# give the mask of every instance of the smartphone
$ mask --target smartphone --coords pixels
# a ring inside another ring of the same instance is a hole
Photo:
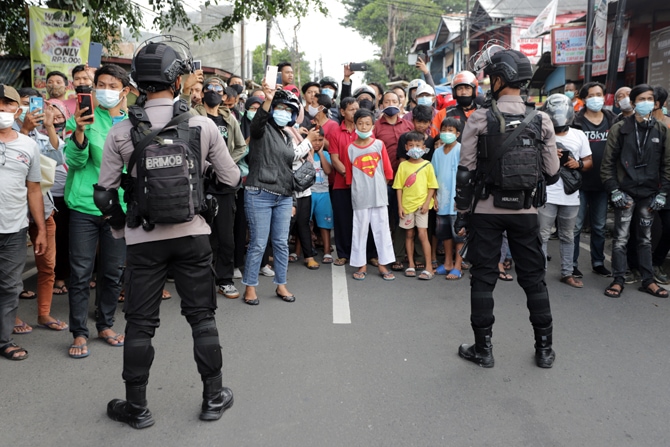
[[[351,63],[350,62],[349,67],[351,71],[367,71],[368,69],[367,63]]]
[[[78,92],[77,95],[78,105],[80,110],[88,106],[88,111],[84,113],[87,115],[93,115],[94,111],[93,108],[92,93],[82,93]],[[91,117],[90,121],[91,123],[95,120]]]
[[[101,64],[101,60],[103,48],[103,46],[101,43],[91,42],[89,46],[88,62],[88,66],[92,68],[100,68]]]
[[[425,63],[426,61],[427,63],[427,57],[425,53],[418,53],[417,56],[417,63],[419,58]]]
[[[266,68],[265,79],[266,83],[267,83],[269,88],[271,89],[275,89],[277,84],[278,71],[278,67],[275,65],[268,65]]]
[[[193,69],[194,71],[199,70],[201,70],[201,60],[193,60]]]
[[[29,112],[31,113],[35,111],[36,110],[40,110],[40,113],[43,113],[44,102],[42,97],[36,96],[31,96],[29,99]]]
[[[570,151],[566,149],[562,149],[562,152],[560,160],[560,165],[563,166],[568,162],[571,157],[571,153]]]

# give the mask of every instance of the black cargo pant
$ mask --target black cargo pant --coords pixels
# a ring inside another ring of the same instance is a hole
[[[154,356],[151,340],[160,323],[159,310],[168,269],[173,273],[177,291],[181,299],[181,312],[186,318],[192,329],[194,355],[198,370],[203,379],[218,375],[222,367],[222,354],[214,315],[216,307],[215,279],[211,263],[212,254],[207,234],[129,245],[127,249],[127,264],[125,274],[125,296],[124,309],[126,324],[124,351],[123,379],[130,385],[142,385],[147,383]]]
[[[474,327],[483,328],[490,327],[494,323],[493,306],[494,308],[493,293],[499,275],[498,266],[503,235],[506,230],[512,256],[515,262],[518,283],[525,290],[532,326],[544,329],[552,324],[552,318],[548,294],[545,282],[545,262],[536,214],[520,214],[472,214],[468,231],[468,242],[466,260],[472,263],[471,298],[471,322]]]

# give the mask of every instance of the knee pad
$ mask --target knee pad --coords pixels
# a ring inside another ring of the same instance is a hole
[[[222,367],[222,357],[218,331],[214,318],[210,317],[192,325],[192,334],[194,342],[194,357],[200,374],[204,377],[209,377],[219,373]]]
[[[474,327],[482,328],[489,327],[494,323],[495,319],[493,313],[494,303],[492,291],[494,286],[488,284],[482,281],[473,281],[471,292],[471,322]]]
[[[543,292],[527,293],[527,306],[530,314],[529,318],[531,323],[534,327],[547,327],[552,324],[552,318],[548,293],[545,286]]]
[[[151,340],[155,332],[155,327],[141,326],[127,323],[124,344],[123,360],[124,360],[122,375],[127,384],[144,384],[148,382],[149,373],[154,357],[154,349],[151,343]]]

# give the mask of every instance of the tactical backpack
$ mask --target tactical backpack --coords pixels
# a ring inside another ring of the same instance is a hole
[[[542,156],[543,142],[541,138],[542,126],[542,117],[536,110],[530,110],[524,115],[501,113],[495,114],[490,108],[487,112],[487,134],[478,136],[478,163],[481,163],[480,179],[487,198],[489,193],[493,194],[495,207],[510,209],[520,209],[543,204],[545,193],[543,189]]]
[[[127,225],[131,228],[141,225],[147,231],[153,230],[155,224],[176,224],[190,221],[202,211],[204,200],[199,137],[198,130],[189,128],[189,120],[192,116],[186,103],[180,101],[175,103],[173,117],[163,128],[152,131],[150,122],[143,108],[139,106],[129,106],[129,118],[132,124],[131,137],[135,149],[129,161],[126,193],[124,197],[128,205]],[[136,167],[136,177],[130,177],[133,167]]]

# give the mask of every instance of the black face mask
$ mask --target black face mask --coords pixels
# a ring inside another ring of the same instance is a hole
[[[472,104],[473,100],[472,96],[456,96],[455,98],[459,106],[466,108],[470,107]]]
[[[565,125],[567,126],[563,126],[555,127],[554,128],[556,134],[566,132],[569,128],[569,126]]]
[[[223,96],[218,93],[214,91],[207,91],[204,95],[204,100],[205,104],[209,107],[215,107],[219,106],[222,102]]]
[[[375,111],[374,104],[371,100],[365,99],[364,99],[359,102],[359,104],[360,108],[367,109],[371,111]]]
[[[236,91],[238,95],[242,93],[243,91],[244,90],[242,85],[237,84],[229,86],[232,88]]]

